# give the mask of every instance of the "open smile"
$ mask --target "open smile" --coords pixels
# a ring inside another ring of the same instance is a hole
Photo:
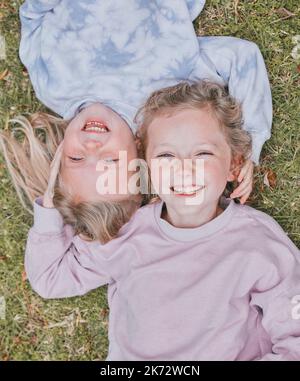
[[[190,186],[182,187],[174,186],[170,188],[172,192],[176,195],[181,196],[192,196],[196,194],[198,192],[204,189],[206,187],[203,185],[199,186]]]
[[[85,124],[81,130],[88,133],[105,133],[109,132],[109,130],[107,126],[101,122],[92,120],[94,121],[89,121]]]

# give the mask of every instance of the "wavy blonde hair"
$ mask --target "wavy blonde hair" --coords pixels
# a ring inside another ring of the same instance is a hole
[[[33,214],[33,203],[36,198],[43,195],[47,187],[50,171],[50,165],[58,146],[63,139],[65,131],[69,122],[46,113],[36,113],[29,117],[20,116],[9,121],[14,125],[12,129],[0,131],[0,147],[15,189],[22,205],[29,213]],[[117,236],[119,230],[130,218],[139,206],[138,202],[134,199],[109,202],[104,201],[96,202],[76,202],[70,193],[63,187],[60,176],[58,176],[54,190],[53,203],[64,219],[64,223],[73,226],[75,234],[79,234],[86,239],[99,241],[105,243]]]
[[[139,156],[145,160],[148,143],[148,139],[147,130],[154,118],[164,115],[169,115],[179,110],[188,109],[208,109],[219,122],[227,142],[231,150],[232,156],[241,166],[245,160],[250,157],[252,149],[251,137],[248,132],[242,129],[243,122],[241,105],[233,97],[229,95],[225,87],[215,83],[205,80],[200,81],[182,82],[174,86],[164,88],[157,91],[153,92],[144,105],[141,106],[136,115],[135,120],[138,126],[137,137],[137,143]],[[226,197],[232,192],[232,183],[228,183],[224,193]],[[154,194],[148,196],[148,201],[154,202],[159,198]]]

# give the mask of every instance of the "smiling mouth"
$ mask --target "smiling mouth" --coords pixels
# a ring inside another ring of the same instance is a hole
[[[170,187],[171,191],[176,195],[183,196],[190,196],[194,195],[198,192],[204,189],[206,187],[203,185],[199,186],[194,186],[178,187],[172,186],[174,187]]]
[[[95,133],[104,133],[109,132],[109,130],[107,126],[101,122],[97,121],[89,121],[83,126],[82,131],[86,132]]]

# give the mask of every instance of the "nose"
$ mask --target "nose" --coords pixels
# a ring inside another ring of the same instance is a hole
[[[174,185],[176,185],[180,186],[183,184],[187,184],[189,185],[195,183],[195,171],[194,166],[192,162],[192,160],[188,160],[187,159],[183,160],[180,160],[175,168],[174,175]]]
[[[88,140],[83,141],[84,148],[90,151],[96,150],[102,147],[103,145],[103,143],[101,141],[92,139],[88,139]]]

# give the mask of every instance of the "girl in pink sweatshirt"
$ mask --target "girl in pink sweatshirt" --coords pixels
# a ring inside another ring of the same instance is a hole
[[[240,168],[251,153],[251,139],[243,129],[240,106],[218,85],[207,82],[192,83],[184,83],[155,92],[140,110],[137,119],[139,126],[139,149],[148,166],[155,195],[149,204],[139,209],[119,232],[118,237],[105,244],[81,239],[69,225],[64,225],[62,217],[56,209],[43,207],[44,197],[36,200],[34,207],[34,224],[29,233],[25,259],[26,270],[33,289],[44,298],[60,298],[81,295],[107,283],[110,312],[108,360],[300,360],[300,256],[298,250],[274,219],[264,213],[225,197],[224,193],[227,183],[234,180]],[[59,151],[52,167],[52,175],[58,171]],[[49,191],[46,197],[48,207],[52,196]]]

